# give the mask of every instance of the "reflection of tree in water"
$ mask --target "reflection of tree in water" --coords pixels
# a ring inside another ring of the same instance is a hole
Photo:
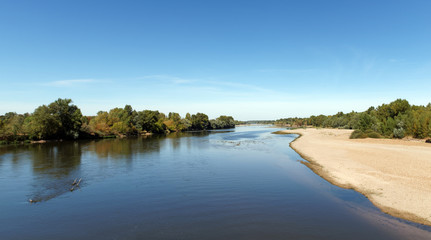
[[[3,160],[3,155],[10,155],[11,159],[13,165],[19,165],[20,160],[24,160],[23,159],[21,156],[21,154],[26,152],[27,150],[28,152],[28,147],[19,145],[9,145],[7,146],[0,146],[0,164]]]
[[[211,134],[223,133],[232,132],[231,130],[212,130],[210,131],[198,131],[178,132],[171,133],[167,135],[166,134],[166,139],[170,140],[168,141],[167,141],[173,149],[177,149],[182,145],[186,144],[187,149],[191,149],[193,142],[192,137],[205,137],[210,135]]]
[[[132,137],[121,139],[108,139],[96,140],[88,143],[88,151],[97,155],[97,159],[101,161],[105,164],[115,164],[115,167],[131,167],[134,160],[142,157],[142,154],[154,153],[160,152],[161,147],[161,143],[166,139],[165,135],[153,135],[151,136]]]
[[[160,150],[162,146],[163,141],[166,139],[166,135],[150,135],[152,136],[141,137],[137,145],[137,149],[139,149],[139,153],[143,153],[160,152]]]
[[[157,152],[161,150],[165,144],[170,144],[174,149],[179,147],[181,144],[180,138],[189,137],[197,137],[208,136],[210,132],[200,131],[194,132],[183,132],[167,134],[168,135],[159,134],[121,139],[105,139],[92,141],[88,145],[88,150],[97,154],[98,159],[111,159],[119,161],[131,162],[136,155]],[[170,140],[172,141],[165,141]]]
[[[81,163],[81,144],[78,142],[63,142],[61,143],[54,143],[33,145],[29,148],[29,152],[32,159],[33,166],[34,180],[33,185],[34,191],[31,195],[30,198],[36,201],[46,201],[70,191],[72,181],[80,175],[79,167]]]
[[[88,150],[95,153],[99,159],[113,159],[113,160],[130,162],[136,154],[142,153],[159,152],[160,150],[160,140],[166,137],[163,135],[155,135],[151,136],[133,137],[121,139],[106,139],[93,141],[88,144]]]
[[[133,147],[131,143],[134,140],[128,139],[105,139],[93,141],[89,143],[89,150],[97,154],[98,158],[103,159],[107,158],[118,159],[131,159],[133,152]]]
[[[186,144],[189,149],[192,142],[192,137],[204,137],[213,133],[203,131],[193,132],[174,133],[166,135],[156,135],[122,139],[111,139],[87,141],[63,142],[29,145],[17,148],[12,152],[13,156],[12,159],[22,160],[21,153],[25,152],[29,157],[32,162],[34,178],[32,185],[34,190],[28,197],[36,201],[46,201],[59,196],[70,191],[72,182],[76,178],[81,178],[81,159],[83,150],[95,153],[99,159],[112,159],[118,162],[129,164],[133,161],[134,156],[140,156],[151,153],[159,152],[166,143],[174,149],[179,148],[182,144]],[[12,149],[10,148],[1,149],[0,156],[3,154],[10,154]],[[84,183],[93,176],[85,176]]]
[[[177,132],[171,133],[166,135],[165,140],[162,144],[164,145],[168,145],[174,149],[179,149],[182,144],[186,143],[186,147],[190,149],[191,145],[190,141],[190,137],[201,137],[208,136],[210,132],[206,131],[190,131],[188,132]]]

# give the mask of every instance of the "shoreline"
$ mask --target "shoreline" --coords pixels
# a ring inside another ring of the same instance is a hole
[[[421,224],[431,226],[431,205],[425,203],[430,203],[431,197],[431,184],[430,177],[422,179],[423,174],[418,176],[413,171],[423,170],[420,166],[424,165],[426,170],[431,168],[431,145],[414,141],[387,139],[349,139],[349,135],[354,130],[326,129],[310,129],[285,130],[276,133],[281,134],[298,134],[297,138],[290,143],[290,147],[306,160],[301,162],[315,173],[330,183],[342,188],[354,190],[364,195],[378,208],[383,212],[393,216]],[[405,159],[406,155],[418,162],[405,166],[406,161],[411,163],[412,159]],[[401,149],[404,154],[392,153],[394,149]],[[393,172],[393,168],[398,169],[405,169],[397,174]],[[420,157],[415,156],[415,151],[422,151]],[[397,158],[404,158],[400,162]],[[423,158],[429,156],[430,158]]]

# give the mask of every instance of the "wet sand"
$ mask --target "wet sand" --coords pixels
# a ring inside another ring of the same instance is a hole
[[[365,195],[374,204],[383,211],[394,216],[402,218],[422,224],[431,225],[431,144],[412,140],[380,139],[349,139],[352,130],[307,128],[303,129],[281,131],[280,133],[300,134],[301,136],[291,143],[291,147],[309,162],[305,164],[316,173],[332,183],[344,188],[351,188]]]

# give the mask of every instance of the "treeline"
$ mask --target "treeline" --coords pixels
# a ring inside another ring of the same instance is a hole
[[[275,122],[275,120],[249,120],[247,121],[243,121],[243,124],[274,124]]]
[[[308,118],[291,118],[279,119],[274,123],[278,125],[283,125],[291,127],[299,127],[308,126],[336,128],[355,129],[351,137],[354,138],[377,137],[400,138],[407,136],[411,136],[415,138],[427,138],[431,137],[431,102],[426,106],[420,106],[410,105],[408,101],[403,99],[398,99],[388,104],[383,104],[377,107],[370,107],[367,111],[361,112],[354,112],[346,113],[340,112],[334,115],[328,115],[311,116]]]
[[[230,116],[221,116],[215,119],[209,120],[208,116],[203,113],[192,114],[187,113],[184,119],[177,113],[171,112],[167,115],[158,111],[147,110],[139,111],[134,110],[129,104],[122,108],[115,108],[108,111],[99,111],[96,116],[83,116],[80,109],[75,105],[73,105],[71,99],[59,99],[47,105],[42,105],[35,109],[33,113],[18,114],[13,112],[0,116],[0,141],[4,142],[8,142],[32,140],[65,139],[96,138],[138,135],[142,134],[163,133],[194,130],[203,130],[233,128],[235,127],[235,120]]]

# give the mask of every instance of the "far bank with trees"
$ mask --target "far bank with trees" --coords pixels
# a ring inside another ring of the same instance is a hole
[[[368,137],[377,138],[383,137],[388,138],[403,138],[408,136],[421,139],[427,138],[431,138],[431,103],[425,106],[410,105],[408,101],[404,99],[398,99],[388,104],[383,104],[377,107],[369,107],[365,112],[353,112],[347,113],[339,112],[334,115],[325,115],[311,116],[307,118],[286,118],[275,121],[275,125],[280,125],[292,127],[301,127],[308,126],[332,128],[355,129],[350,138],[364,138]]]
[[[226,128],[235,128],[235,120],[230,116],[221,116],[215,119],[210,120],[206,114],[202,113],[191,114],[187,113],[183,119],[178,113],[171,112],[167,115],[158,111],[150,110],[136,111],[129,104],[122,108],[114,108],[108,111],[99,111],[96,116],[83,116],[80,109],[72,103],[72,99],[62,99],[60,98],[48,105],[42,105],[35,109],[33,113],[18,114],[13,112],[0,116],[0,140],[4,143],[18,142],[36,140],[81,139],[88,138],[120,137],[153,134],[160,134],[174,132],[196,130],[227,129]]]

